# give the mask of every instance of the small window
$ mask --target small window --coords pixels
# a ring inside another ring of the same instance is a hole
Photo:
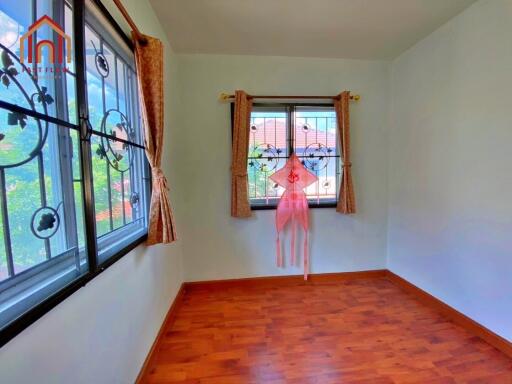
[[[283,167],[292,152],[296,154],[307,169],[318,177],[318,181],[305,190],[310,207],[334,207],[337,202],[341,166],[338,145],[336,115],[332,105],[300,105],[296,104],[276,105],[254,104],[251,115],[248,160],[249,199],[253,209],[275,208],[284,189],[272,182],[269,178],[273,173]]]

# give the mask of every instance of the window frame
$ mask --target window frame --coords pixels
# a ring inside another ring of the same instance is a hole
[[[24,113],[33,118],[45,120],[50,123],[77,131],[79,148],[78,153],[80,160],[80,176],[83,181],[82,192],[85,248],[79,252],[84,252],[87,263],[87,271],[82,275],[73,279],[61,289],[49,290],[50,282],[42,288],[53,292],[0,329],[0,348],[64,300],[119,260],[124,256],[147,240],[147,228],[137,235],[123,247],[105,257],[98,253],[99,248],[98,243],[104,241],[114,245],[126,231],[125,226],[113,231],[111,238],[107,241],[96,234],[96,225],[93,180],[91,144],[91,137],[93,133],[88,118],[87,85],[85,42],[86,10],[86,0],[68,0],[72,5],[72,12],[74,43],[73,48],[75,64],[76,86],[76,106],[77,122],[73,123],[40,113],[0,100],[0,108],[13,112],[19,112]],[[60,255],[33,266],[22,272],[11,280],[6,280],[4,285],[16,288],[7,292],[9,297],[13,297],[22,290],[23,286],[27,286],[31,280],[45,281],[49,274],[56,273],[55,265],[62,265],[61,272],[65,279],[66,269],[76,256],[64,253]],[[134,45],[100,0],[90,0],[126,45],[133,53]],[[146,190],[148,207],[151,194],[151,173],[146,172],[147,177],[143,177],[148,183]],[[144,150],[144,145],[115,138],[115,140],[135,147]],[[95,136],[113,139],[109,135],[94,131]],[[148,169],[148,163],[145,159],[143,166]]]
[[[308,103],[284,102],[280,103],[266,102],[260,102],[258,103],[253,103],[252,106],[258,108],[283,108],[286,110],[287,118],[289,122],[287,129],[288,139],[288,150],[290,153],[294,146],[294,140],[293,136],[294,128],[294,122],[292,118],[295,112],[295,107],[309,107],[313,108],[318,107],[332,107],[334,110],[334,103]],[[249,199],[250,207],[251,211],[255,211],[276,210],[280,197],[275,198],[271,198],[272,202],[266,205],[253,203],[254,199]],[[308,204],[309,208],[336,208],[339,196],[336,192],[336,201],[321,202],[319,203],[308,198]],[[235,104],[232,100],[230,104],[231,132],[233,138]],[[341,171],[341,157],[339,151],[339,139],[337,138],[336,143],[337,153],[336,157],[338,158],[339,168]],[[336,173],[340,176],[340,171]],[[335,134],[338,135],[338,130]],[[267,200],[263,198],[260,200]]]

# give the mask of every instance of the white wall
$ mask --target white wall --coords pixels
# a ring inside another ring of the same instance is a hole
[[[311,209],[311,270],[315,273],[362,270],[384,268],[386,251],[387,180],[388,64],[383,62],[325,59],[215,55],[178,55],[181,104],[179,116],[179,168],[187,189],[184,245],[186,280],[224,279],[263,275],[300,274],[300,268],[279,269],[275,265],[275,238],[274,211],[257,211],[252,219],[235,219],[230,217],[230,155],[231,141],[229,104],[217,101],[220,92],[242,89],[254,94],[336,94],[345,89],[362,94],[362,101],[351,105],[352,121],[353,167],[359,213],[353,216],[342,216],[333,209]],[[289,256],[289,240],[284,240],[285,253]]]
[[[481,0],[395,60],[392,65],[393,124],[390,138],[388,267],[393,271],[506,338],[512,340],[512,118],[510,111],[512,106],[512,0]]]
[[[27,384],[36,383],[75,383],[94,384],[133,383],[183,279],[182,266],[182,245],[179,241],[173,245],[147,248],[143,245],[127,255],[45,315],[0,349],[0,382],[5,383]],[[176,129],[175,118],[178,105],[176,77],[176,60],[153,12],[146,0],[124,0],[123,2],[142,30],[147,33],[162,38],[166,43],[166,96],[167,130],[163,166],[173,188],[171,196],[177,209],[178,233],[180,229],[180,204],[183,194],[178,186],[175,168],[176,158],[173,154],[177,145],[174,133]]]

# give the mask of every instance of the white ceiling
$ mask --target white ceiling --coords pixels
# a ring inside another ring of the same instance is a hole
[[[476,0],[150,0],[176,52],[183,53],[237,54],[370,59],[389,59],[395,57],[472,4]]]

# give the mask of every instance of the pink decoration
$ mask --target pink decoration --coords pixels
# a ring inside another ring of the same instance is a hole
[[[308,242],[308,204],[304,189],[318,180],[317,176],[307,170],[295,154],[292,154],[283,168],[274,173],[270,178],[272,180],[284,188],[286,188],[278,204],[276,212],[277,244],[277,267],[284,267],[283,259],[280,248],[280,239],[279,235],[288,222],[291,222],[292,227],[291,248],[291,264],[296,265],[295,244],[297,222],[301,225],[304,231],[304,278],[306,281],[309,271]]]

